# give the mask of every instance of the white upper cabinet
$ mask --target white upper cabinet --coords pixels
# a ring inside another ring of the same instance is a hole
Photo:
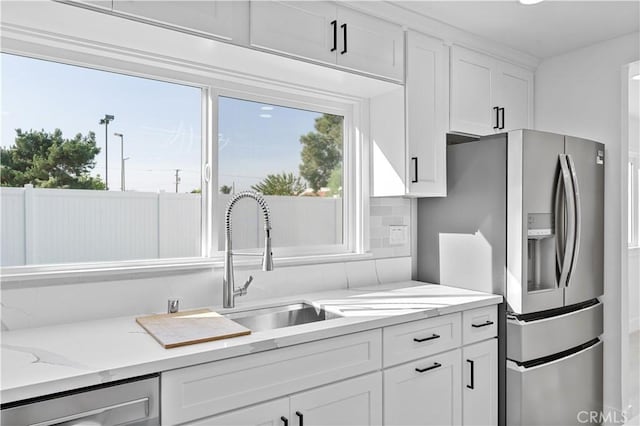
[[[227,40],[235,40],[243,38],[241,32],[245,31],[248,24],[247,14],[248,2],[242,1],[190,0],[113,0],[113,11],[123,13],[148,20],[205,34]]]
[[[330,30],[335,27],[336,35],[338,30],[336,18],[336,7],[333,3],[318,1],[305,2],[287,1],[253,1],[250,5],[250,18],[251,22],[250,35],[250,41],[252,46],[271,50],[292,55],[305,57],[327,63],[335,64],[338,49],[336,41],[335,47],[333,34]]]
[[[399,81],[403,81],[404,59],[404,33],[400,26],[342,7],[337,7],[338,39],[337,65],[344,67],[386,77]]]
[[[407,35],[406,84],[404,89],[370,99],[371,144],[372,196],[401,196],[405,195],[421,197],[446,195],[446,135],[449,117],[449,49],[442,41],[409,31]]]
[[[504,127],[504,131],[516,129],[531,128],[533,125],[533,77],[532,73],[519,67],[506,63],[502,63],[497,72],[497,78],[500,84],[497,85],[496,104],[501,108],[500,113],[501,122],[499,127]]]
[[[402,28],[379,19],[364,15],[350,9],[338,6],[334,3],[317,1],[290,2],[268,1],[251,1],[250,14],[250,42],[252,46],[301,57],[395,80],[402,81],[404,60],[403,33]]]
[[[533,73],[527,70],[497,59],[454,45],[451,55],[451,90],[450,131],[476,135],[486,135],[521,128],[530,128],[533,124]]]
[[[407,191],[410,196],[446,196],[446,135],[449,117],[449,49],[441,41],[413,32],[407,32],[407,59],[406,92],[408,169]]]

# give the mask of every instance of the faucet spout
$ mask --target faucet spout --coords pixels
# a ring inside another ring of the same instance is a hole
[[[225,215],[225,245],[224,264],[223,287],[223,304],[224,308],[233,308],[235,305],[235,296],[246,295],[248,284],[242,289],[235,289],[234,282],[231,219],[232,209],[239,200],[245,198],[250,198],[256,201],[263,213],[265,239],[264,246],[264,252],[262,256],[262,268],[265,272],[273,270],[273,257],[271,247],[271,237],[270,210],[263,196],[253,191],[243,191],[232,196],[226,208]]]

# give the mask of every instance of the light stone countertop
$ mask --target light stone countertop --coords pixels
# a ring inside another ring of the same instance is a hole
[[[277,306],[282,304],[303,301],[340,314],[341,318],[254,333],[250,335],[169,349],[165,349],[150,335],[135,322],[135,317],[131,316],[3,332],[1,343],[0,399],[2,404],[54,393],[218,360],[386,326],[501,303],[502,296],[413,281],[308,294],[244,304],[238,298],[236,310],[258,307]],[[226,313],[218,307],[211,307],[218,312]]]

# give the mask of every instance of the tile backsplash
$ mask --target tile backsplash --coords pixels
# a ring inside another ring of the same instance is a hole
[[[411,199],[395,197],[370,198],[370,252],[377,258],[411,256]]]

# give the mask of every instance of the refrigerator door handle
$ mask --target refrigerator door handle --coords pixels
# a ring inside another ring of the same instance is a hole
[[[560,153],[559,158],[561,170],[561,175],[558,179],[562,179],[564,196],[564,202],[566,209],[561,209],[559,204],[556,205],[556,229],[559,229],[560,223],[564,223],[564,215],[558,212],[566,212],[566,234],[563,239],[562,246],[557,249],[557,255],[561,250],[562,254],[561,268],[559,272],[558,287],[566,287],[570,268],[572,264],[574,251],[576,222],[575,203],[574,194],[570,171],[567,160],[567,155]],[[556,194],[556,200],[558,200],[558,194]]]
[[[571,264],[569,270],[566,285],[568,287],[570,283],[572,273],[575,268],[575,266],[578,257],[581,240],[581,204],[579,187],[575,164],[571,155],[567,154],[567,158],[572,180],[573,191],[573,195],[575,202],[575,228],[574,245]]]

